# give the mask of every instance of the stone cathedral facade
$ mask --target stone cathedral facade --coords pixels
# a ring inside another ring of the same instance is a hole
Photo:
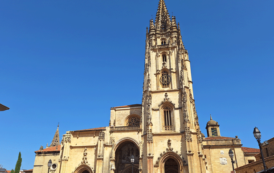
[[[235,154],[235,167],[239,167],[255,160],[254,155],[258,153],[258,149],[247,148],[243,147],[239,138],[222,137],[220,133],[219,124],[211,118],[206,125],[207,133],[207,137],[201,133],[197,112],[196,112],[190,63],[188,52],[185,48],[183,43],[179,24],[174,16],[170,17],[166,6],[164,0],[160,0],[159,3],[155,21],[151,20],[149,28],[146,33],[145,63],[142,104],[120,106],[111,108],[109,127],[94,128],[82,130],[68,131],[63,136],[61,144],[59,142],[59,133],[58,129],[50,146],[45,148],[41,147],[36,153],[33,173],[44,173],[48,172],[57,173],[132,173],[155,173],[229,173],[232,169],[231,162],[227,151],[232,148]],[[49,169],[47,163],[51,159],[53,163]],[[135,159],[133,165],[131,159]]]

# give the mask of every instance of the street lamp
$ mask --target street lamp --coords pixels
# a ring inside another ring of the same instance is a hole
[[[235,161],[233,160],[234,154],[231,148],[229,151],[229,155],[231,159],[233,171],[234,173],[234,165]]]
[[[132,173],[133,173],[133,169],[134,161],[134,156],[132,154],[131,158],[132,168]]]
[[[52,162],[53,161],[49,160],[48,165],[48,173],[49,173],[50,168],[52,164]]]
[[[260,142],[261,138],[261,133],[257,127],[255,127],[253,132],[254,136],[256,139],[259,145],[261,155],[264,168],[265,173],[267,170],[264,159],[261,146],[261,140]]]

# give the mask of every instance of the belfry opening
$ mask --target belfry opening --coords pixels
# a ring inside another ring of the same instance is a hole
[[[116,168],[115,173],[132,173],[132,169],[133,171],[133,173],[139,173],[139,148],[134,143],[129,141],[126,141],[120,145],[117,149],[115,153],[115,166]],[[132,163],[132,158],[134,158],[134,163]]]

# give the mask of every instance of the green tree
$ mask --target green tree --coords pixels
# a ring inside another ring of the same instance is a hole
[[[18,158],[15,169],[14,173],[19,173],[20,171],[22,160],[21,156],[21,152],[19,152]],[[12,173],[12,172],[11,171],[11,173]]]
[[[11,173],[15,173],[13,169],[12,168]]]

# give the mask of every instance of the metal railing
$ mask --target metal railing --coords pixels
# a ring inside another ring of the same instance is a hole
[[[164,130],[167,131],[173,131],[174,130],[173,126],[164,126]]]

